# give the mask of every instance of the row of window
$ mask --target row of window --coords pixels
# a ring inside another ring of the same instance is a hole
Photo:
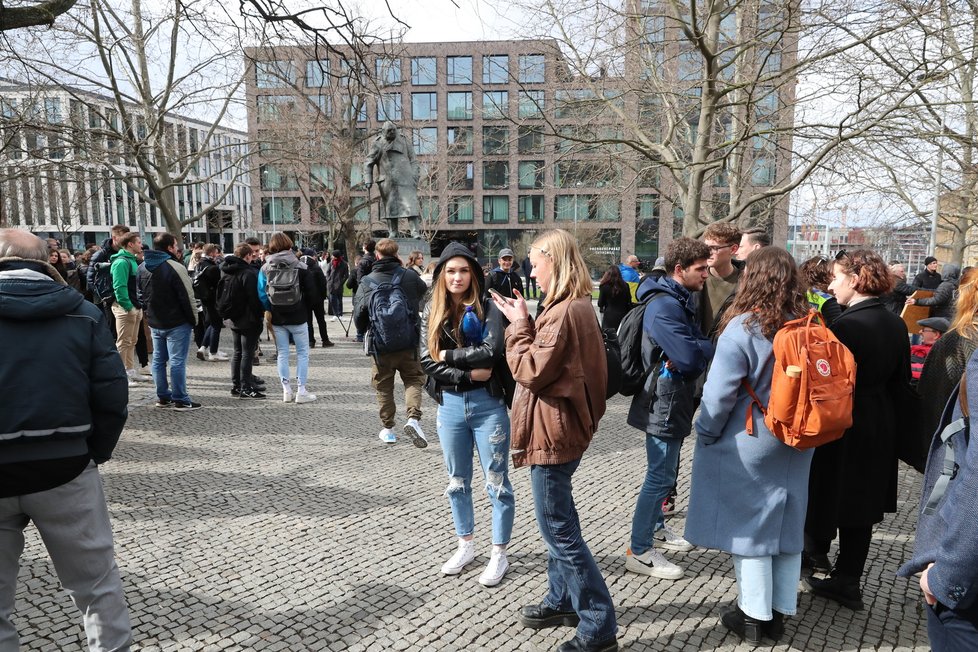
[[[416,86],[437,85],[442,78],[449,85],[471,85],[479,80],[474,74],[479,57],[469,55],[457,55],[440,58],[427,56],[409,58],[411,84]],[[481,81],[482,85],[507,84],[515,80],[522,84],[544,83],[546,78],[545,56],[541,54],[522,54],[517,56],[516,71],[511,71],[510,55],[481,55]],[[258,88],[298,87],[298,66],[293,60],[271,60],[255,62],[255,83]],[[336,71],[335,63],[328,59],[318,59],[305,61],[304,85],[308,88],[319,88],[327,85],[332,73]],[[377,57],[374,61],[374,80],[381,85],[395,85],[402,83],[402,59],[398,57]],[[352,64],[345,60],[340,60],[338,75],[340,81],[352,77],[362,80],[367,76],[359,63]]]

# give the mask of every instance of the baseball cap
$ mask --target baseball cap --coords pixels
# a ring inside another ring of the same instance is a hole
[[[515,257],[515,255],[512,249],[508,248],[505,248],[501,250],[499,254],[499,258],[510,257]]]

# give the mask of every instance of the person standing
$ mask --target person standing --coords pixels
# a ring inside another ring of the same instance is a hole
[[[906,299],[906,305],[915,305],[926,306],[930,308],[929,316],[943,318],[949,320],[953,318],[955,311],[955,303],[961,272],[960,266],[948,263],[944,267],[942,280],[931,297],[924,297],[917,299],[910,297]]]
[[[505,365],[504,317],[489,299],[483,298],[485,280],[477,260],[464,245],[453,242],[444,249],[434,273],[431,296],[421,321],[421,365],[428,378],[424,388],[439,405],[437,425],[449,482],[446,492],[450,504],[458,542],[458,549],[440,570],[445,575],[458,575],[475,557],[475,520],[472,497],[473,449],[477,452],[492,506],[492,549],[489,561],[478,581],[485,586],[495,586],[501,582],[509,567],[506,552],[513,529],[515,500],[508,473],[510,423],[506,408],[504,383],[513,384]]]
[[[494,297],[495,304],[510,322],[506,330],[506,360],[517,384],[511,413],[513,462],[515,468],[529,465],[536,518],[543,539],[548,549],[548,591],[540,604],[524,606],[519,614],[522,625],[536,629],[565,625],[577,627],[576,636],[558,647],[558,651],[617,652],[615,609],[608,588],[582,534],[572,489],[572,479],[606,409],[607,365],[602,337],[591,303],[592,282],[575,238],[564,230],[550,230],[537,237],[529,249],[534,274],[546,296],[545,307],[536,323],[530,317],[525,300]]]
[[[111,227],[111,237],[105,240],[101,247],[92,254],[86,274],[86,283],[92,294],[93,301],[102,308],[106,316],[106,320],[114,337],[116,337],[115,318],[112,312],[111,307],[115,300],[112,283],[111,268],[111,257],[121,249],[120,240],[130,232],[129,226],[118,224]]]
[[[382,428],[378,436],[383,443],[397,443],[394,431],[396,408],[393,391],[395,375],[399,373],[405,388],[407,419],[403,432],[417,448],[427,447],[427,440],[421,426],[421,391],[426,379],[418,358],[419,331],[418,314],[427,286],[415,272],[404,269],[397,255],[398,245],[393,240],[385,238],[376,243],[377,258],[370,273],[361,279],[354,302],[354,322],[360,332],[381,330],[406,336],[399,349],[378,351],[375,336],[368,352],[372,357],[372,385],[376,392]],[[395,284],[404,297],[394,297],[394,289],[388,295],[392,303],[397,302],[399,309],[393,313],[373,314],[370,308],[372,294],[382,285]]]
[[[343,259],[341,250],[337,249],[332,252],[332,257],[329,263],[328,270],[326,276],[329,301],[333,321],[337,321],[343,317],[343,302],[344,286],[349,276],[349,266]]]
[[[348,286],[356,293],[359,289],[360,283],[364,277],[371,273],[376,257],[375,253],[376,243],[373,239],[369,239],[363,246],[363,254],[355,265],[355,278],[351,278],[354,282]],[[365,332],[360,329],[359,325],[356,325],[356,342],[363,342]]]
[[[328,335],[325,314],[325,307],[324,303],[327,297],[327,284],[326,277],[320,266],[313,250],[308,248],[303,250],[303,255],[300,259],[306,266],[308,272],[312,278],[312,284],[315,294],[309,297],[307,321],[310,348],[315,348],[316,344],[314,333],[314,321],[318,325],[322,347],[327,348],[334,346]]]
[[[196,308],[190,276],[181,262],[182,254],[179,241],[171,234],[162,232],[153,238],[153,249],[145,252],[143,261],[138,268],[138,284],[141,301],[144,306],[153,341],[152,371],[157,395],[156,407],[187,411],[199,409],[201,404],[192,401],[187,390],[186,363],[196,317]],[[169,383],[166,375],[169,362]]]
[[[217,284],[220,278],[220,264],[221,250],[218,245],[210,243],[203,246],[203,254],[195,270],[193,285],[196,297],[201,303],[205,328],[202,341],[197,353],[197,357],[212,362],[228,361],[228,355],[219,349],[220,337],[223,326],[223,321],[215,306]]]
[[[897,511],[897,458],[896,435],[897,424],[911,422],[902,414],[910,398],[910,359],[906,325],[902,320],[884,307],[879,298],[891,289],[891,277],[885,262],[874,252],[863,249],[837,255],[833,269],[834,278],[828,289],[846,309],[833,324],[832,331],[854,356],[857,368],[851,426],[839,440],[818,447],[813,457],[810,480],[805,551],[815,566],[825,567],[830,546],[837,533],[839,538],[838,557],[829,578],[805,578],[814,594],[833,600],[853,610],[864,609],[860,581],[870,550],[873,526],[883,520],[885,514]]]
[[[631,293],[628,286],[624,281],[617,266],[611,265],[602,277],[599,283],[598,309],[602,315],[601,322],[602,329],[610,329],[617,330],[620,323],[632,306]]]
[[[526,298],[531,298],[536,299],[538,296],[537,282],[536,278],[532,276],[532,264],[528,255],[523,261],[521,265],[525,281],[525,287],[527,291]]]
[[[42,239],[19,229],[0,229],[0,355],[0,387],[4,387],[4,406],[0,413],[0,539],[0,650],[18,650],[18,634],[11,619],[15,606],[19,559],[24,550],[24,531],[30,522],[39,530],[58,577],[84,621],[88,649],[92,652],[128,652],[132,643],[132,631],[119,570],[114,557],[113,534],[99,470],[111,457],[127,419],[127,373],[113,344],[106,315],[58,280],[46,262],[49,248]],[[54,366],[60,370],[56,375],[45,372]]]
[[[742,236],[740,231],[730,222],[716,222],[709,225],[703,235],[703,241],[709,248],[710,256],[708,260],[709,276],[703,290],[699,296],[698,311],[698,321],[701,333],[715,340],[715,327],[723,313],[733,300],[736,292],[738,279],[745,263],[735,259]]]
[[[119,240],[120,250],[111,257],[111,274],[114,299],[111,309],[115,318],[117,337],[117,348],[122,359],[129,381],[129,386],[133,386],[140,379],[136,372],[134,360],[135,348],[142,317],[142,312],[137,293],[137,274],[138,266],[137,255],[142,256],[142,243],[138,233],[128,233]]]
[[[769,246],[753,252],[741,278],[736,297],[718,326],[719,337],[696,423],[697,438],[693,462],[690,500],[684,536],[691,544],[731,553],[739,595],[734,608],[721,613],[722,624],[754,646],[760,643],[762,635],[777,642],[783,634],[783,617],[796,614],[808,492],[808,478],[813,449],[799,450],[786,445],[770,433],[744,382],[765,405],[770,397],[774,362],[773,337],[787,320],[803,317],[809,310],[801,275],[789,252]],[[746,424],[749,411],[753,413],[754,433],[748,434]]]
[[[676,481],[679,455],[683,440],[690,434],[695,406],[694,395],[698,378],[704,371],[714,352],[713,344],[699,331],[691,303],[692,293],[701,290],[709,274],[707,264],[711,251],[708,245],[684,236],[672,241],[666,250],[665,265],[669,274],[657,281],[649,277],[639,288],[639,301],[648,301],[643,320],[643,361],[650,372],[644,388],[632,398],[627,423],[645,433],[647,465],[645,477],[638,496],[632,523],[630,545],[626,553],[625,570],[662,579],[676,580],[683,576],[682,568],[668,560],[656,547],[681,553],[693,549],[688,542],[665,525],[662,509],[665,500]],[[661,349],[661,355],[653,359],[653,350]]]
[[[254,248],[246,242],[235,247],[234,255],[226,256],[221,265],[222,278],[219,282],[219,295],[229,295],[229,310],[227,314],[230,321],[234,347],[231,359],[232,383],[231,395],[243,399],[257,400],[266,398],[264,384],[253,375],[254,356],[263,323],[264,309],[258,294],[258,271],[252,263],[256,255]],[[233,285],[225,288],[224,283]]]
[[[514,253],[511,249],[505,248],[500,251],[498,259],[498,266],[489,273],[485,290],[494,289],[507,298],[515,298],[517,292],[523,296],[524,287],[518,273],[513,269]]]
[[[758,227],[754,227],[746,230],[741,233],[741,238],[736,255],[736,259],[740,261],[746,261],[752,253],[760,249],[771,245],[771,237],[765,229]]]
[[[919,289],[932,290],[936,290],[943,280],[941,275],[938,271],[939,261],[933,256],[927,256],[924,260],[924,268],[913,279],[912,285]]]

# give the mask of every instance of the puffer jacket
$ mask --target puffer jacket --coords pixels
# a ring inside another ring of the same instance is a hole
[[[589,297],[559,301],[546,307],[535,323],[528,318],[514,322],[506,330],[506,358],[517,385],[511,413],[511,448],[514,467],[541,464],[562,464],[580,458],[588,447],[606,408],[607,364],[602,335]]]
[[[439,404],[443,404],[443,390],[462,392],[484,387],[491,396],[505,399],[510,405],[515,384],[505,360],[505,335],[506,319],[491,300],[481,298],[485,317],[484,339],[481,344],[474,346],[461,346],[454,338],[453,332],[446,323],[440,325],[440,348],[444,352],[445,362],[432,360],[428,345],[430,302],[425,307],[421,322],[421,366],[428,377],[424,389]],[[451,258],[462,256],[474,263],[473,268],[478,271],[473,279],[479,286],[478,297],[485,295],[485,279],[477,260],[468,248],[458,243],[452,242],[446,247],[434,272],[432,288],[440,288],[438,281],[444,264]],[[469,371],[482,368],[493,368],[493,374],[486,382],[472,381]]]

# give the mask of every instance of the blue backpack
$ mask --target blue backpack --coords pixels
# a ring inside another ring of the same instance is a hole
[[[419,336],[417,312],[411,308],[406,295],[401,285],[405,270],[400,267],[389,282],[381,283],[374,288],[368,300],[368,313],[370,320],[370,326],[367,336],[366,352],[373,355],[391,353],[416,348]]]

